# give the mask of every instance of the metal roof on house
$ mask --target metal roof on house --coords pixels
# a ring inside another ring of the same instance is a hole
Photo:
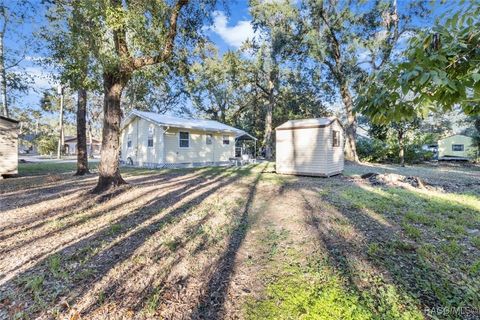
[[[300,120],[290,120],[277,127],[276,130],[301,129],[304,128],[320,128],[325,127],[331,125],[334,121],[338,121],[337,117],[325,117],[323,118],[302,119]],[[340,125],[341,125],[340,121],[339,120]]]
[[[236,138],[247,136],[257,141],[257,139],[244,131],[213,120],[184,118],[150,112],[134,110],[124,119],[122,127],[123,127],[127,124],[136,116],[155,123],[162,126],[189,129],[193,129],[205,131],[235,133]]]

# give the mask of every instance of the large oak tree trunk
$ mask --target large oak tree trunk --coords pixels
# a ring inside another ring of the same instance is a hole
[[[345,149],[345,155],[346,159],[352,161],[359,162],[359,160],[356,149],[356,118],[353,112],[353,101],[350,92],[346,83],[340,83],[340,92],[345,108],[347,119],[347,125],[345,131],[346,138]]]
[[[88,153],[87,149],[86,128],[87,99],[87,91],[82,88],[77,91],[77,149],[77,171],[74,175],[83,175],[89,173],[88,164]]]
[[[102,136],[101,157],[99,168],[99,179],[97,185],[92,192],[95,193],[100,193],[109,189],[126,183],[121,176],[119,169],[119,143],[120,133],[121,111],[120,104],[122,92],[129,78],[119,71],[104,74],[103,78],[104,84],[104,115]]]

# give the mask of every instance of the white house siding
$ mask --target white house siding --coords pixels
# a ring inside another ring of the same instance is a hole
[[[129,157],[137,165],[143,166],[147,165],[148,166],[164,163],[163,152],[164,148],[163,143],[163,132],[162,127],[141,118],[136,118],[123,129],[121,137],[121,150],[122,154],[121,159],[126,162]],[[153,147],[148,147],[148,132],[150,126],[154,129],[153,140]],[[131,148],[127,148],[128,135],[131,135],[131,139],[132,143]]]
[[[336,120],[330,125],[325,127],[309,128],[299,128],[276,130],[276,170],[278,173],[291,174],[297,174],[327,176],[334,174],[339,173],[343,170],[343,130]],[[337,129],[340,133],[340,146],[333,148],[332,137],[332,131]]]
[[[468,158],[474,155],[473,144],[473,139],[470,137],[462,135],[455,135],[444,138],[438,141],[438,155],[439,159],[446,157],[451,157]],[[459,145],[463,145],[463,151],[453,151],[452,145],[456,144]]]
[[[165,142],[165,163],[198,163],[219,162],[228,161],[229,158],[234,156],[235,144],[235,136],[233,133],[227,134],[218,133],[195,130],[175,128],[166,128],[166,132],[164,136]],[[181,148],[179,145],[179,132],[189,132],[190,136],[190,143],[188,148]],[[206,137],[208,133],[213,135],[212,144],[208,145],[206,143]],[[228,135],[229,137],[230,144],[226,145],[223,145],[223,135]]]
[[[0,118],[0,175],[7,174],[18,174],[18,139],[17,124],[10,121],[6,120]]]

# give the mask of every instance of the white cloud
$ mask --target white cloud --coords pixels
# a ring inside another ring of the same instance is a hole
[[[245,40],[253,38],[255,34],[251,21],[247,20],[242,20],[238,21],[236,25],[232,26],[228,26],[228,20],[224,12],[220,11],[215,11],[213,14],[213,25],[209,29],[220,36],[228,45],[239,48]]]
[[[31,67],[25,67],[24,71],[33,78],[33,88],[40,91],[43,90],[50,88],[56,85],[55,81],[52,79],[52,75],[42,67],[33,66]]]

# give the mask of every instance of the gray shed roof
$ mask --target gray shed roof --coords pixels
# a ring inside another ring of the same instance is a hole
[[[162,126],[189,129],[193,129],[206,131],[232,133],[236,134],[236,138],[247,136],[254,140],[258,140],[256,138],[244,131],[213,120],[201,119],[194,119],[184,118],[150,112],[134,110],[124,119],[122,127],[127,124],[136,116],[152,122]]]
[[[322,118],[303,119],[297,120],[290,120],[277,127],[276,130],[302,129],[305,128],[319,128],[326,127],[330,125],[335,121],[337,121],[342,125],[338,118],[334,117],[326,117]]]

